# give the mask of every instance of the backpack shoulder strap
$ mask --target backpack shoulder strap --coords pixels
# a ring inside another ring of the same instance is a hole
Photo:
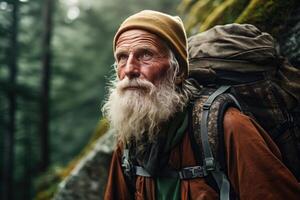
[[[226,153],[224,151],[223,139],[221,139],[223,134],[222,126],[224,114],[228,107],[233,106],[241,109],[238,102],[232,94],[226,93],[232,86],[222,86],[215,90],[211,90],[205,95],[196,100],[195,105],[193,111],[193,122],[194,132],[193,130],[194,137],[199,148],[195,148],[201,150],[202,150],[203,159],[202,157],[203,165],[207,172],[211,174],[218,186],[220,193],[220,199],[229,199],[230,193],[230,185],[225,173],[224,172],[225,161],[224,156],[221,162],[218,159],[222,157],[220,152]]]

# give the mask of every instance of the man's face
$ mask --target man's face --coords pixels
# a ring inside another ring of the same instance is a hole
[[[133,79],[137,78],[149,81],[156,86],[158,85],[160,81],[166,74],[170,66],[168,50],[159,37],[155,35],[145,31],[141,30],[130,30],[121,34],[116,43],[115,57],[117,64],[117,74],[120,80],[122,80],[126,77],[129,79]],[[129,87],[125,89],[133,90],[140,89],[135,87]]]
[[[115,57],[117,64],[117,79],[112,82],[107,100],[103,107],[103,111],[110,122],[111,127],[116,131],[119,140],[125,143],[132,139],[139,140],[147,134],[148,140],[152,141],[159,132],[161,123],[166,121],[175,113],[186,105],[187,99],[184,95],[176,91],[176,87],[174,77],[178,67],[173,54],[159,37],[153,34],[140,30],[132,30],[122,33],[116,43]]]

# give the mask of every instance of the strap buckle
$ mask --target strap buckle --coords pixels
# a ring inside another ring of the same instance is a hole
[[[213,157],[207,157],[209,158],[205,158],[204,161],[204,165],[207,171],[214,171],[216,169],[216,165],[215,161]]]
[[[202,107],[203,110],[209,110],[211,106],[211,103],[209,103],[205,102]]]
[[[185,179],[200,178],[206,176],[207,174],[202,166],[194,166],[192,167],[187,167],[182,169],[179,173],[180,180],[181,179]]]
[[[144,167],[139,166],[134,166],[135,172],[136,175],[146,177],[151,177],[151,175],[147,172],[148,171],[143,168]]]

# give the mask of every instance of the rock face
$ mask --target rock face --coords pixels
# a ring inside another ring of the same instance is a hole
[[[282,54],[287,57],[292,64],[299,69],[300,67],[300,8],[296,9],[289,19],[288,19],[284,29],[283,33],[278,35]]]
[[[111,155],[115,144],[113,135],[113,131],[109,131],[97,141],[93,149],[84,157],[82,159],[76,167],[71,173],[64,181],[60,183],[58,191],[53,199],[56,200],[97,200],[102,199],[104,189],[107,177],[109,165],[111,159]]]

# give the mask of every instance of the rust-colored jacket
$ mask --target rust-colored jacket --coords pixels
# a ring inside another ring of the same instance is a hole
[[[300,199],[300,185],[288,169],[281,163],[281,155],[279,150],[267,133],[252,119],[244,115],[234,108],[229,108],[225,114],[223,123],[227,165],[228,169],[227,173],[232,186],[239,199],[244,200],[257,200],[261,199],[268,200],[296,200]],[[105,200],[116,200],[129,199],[146,200],[155,199],[155,181],[151,178],[138,176],[136,182],[136,190],[135,194],[131,194],[127,187],[121,166],[122,149],[118,147],[113,154],[107,185],[104,197]],[[219,199],[219,194],[206,183],[205,179],[201,178],[187,180],[181,180],[181,200],[206,200]],[[196,165],[188,134],[185,135],[181,143],[172,150],[169,160],[169,164],[172,168],[179,169],[190,166]]]

